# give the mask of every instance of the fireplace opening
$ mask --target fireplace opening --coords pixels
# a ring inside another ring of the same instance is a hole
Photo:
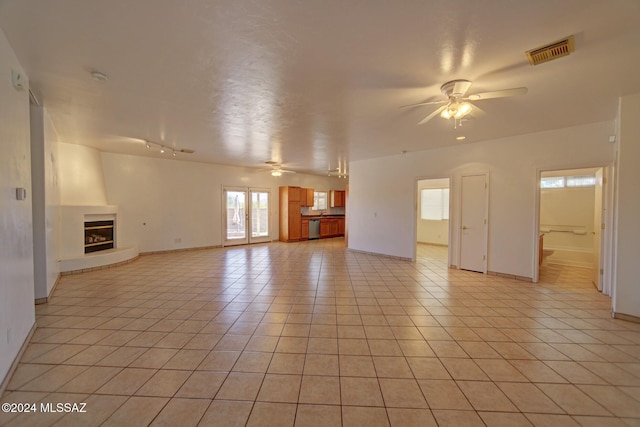
[[[102,221],[89,221],[85,222],[84,233],[84,253],[86,254],[95,252],[114,248],[114,220],[104,220]]]

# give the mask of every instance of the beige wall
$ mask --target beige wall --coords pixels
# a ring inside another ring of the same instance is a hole
[[[451,176],[451,212],[452,234],[450,242],[451,264],[457,265],[458,215],[458,205],[460,177],[467,173],[489,172],[489,217],[488,270],[532,278],[534,273],[534,250],[537,239],[536,220],[537,175],[540,170],[566,169],[610,164],[615,159],[615,145],[609,142],[609,136],[616,132],[613,120],[587,125],[476,143],[470,143],[405,155],[351,162],[350,173],[349,246],[354,249],[408,258],[414,257],[415,239],[415,183],[418,178],[430,176]]]
[[[0,383],[4,379],[20,349],[35,322],[32,223],[32,195],[30,150],[29,97],[27,90],[18,90],[13,87],[11,76],[12,70],[24,73],[3,32],[0,29],[0,117],[2,121],[0,128],[0,208]],[[18,187],[26,188],[26,200],[17,200],[15,191]]]
[[[262,170],[191,162],[174,159],[162,159],[107,153],[101,153],[108,204],[118,206],[119,244],[125,246],[137,246],[143,252],[221,245],[223,241],[222,228],[222,186],[270,188],[272,199],[270,228],[273,241],[278,239],[278,186],[292,185],[326,191],[333,189],[344,189],[345,180],[333,177],[298,174],[285,174],[277,179]]]
[[[614,312],[640,317],[640,264],[637,259],[640,248],[640,166],[640,121],[638,117],[640,113],[640,94],[622,97],[620,101],[619,138],[617,177],[616,211],[617,215],[616,221],[617,227],[615,250],[616,250],[615,273],[616,287],[613,296]]]

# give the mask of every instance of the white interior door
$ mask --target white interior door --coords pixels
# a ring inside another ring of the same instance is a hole
[[[599,291],[602,291],[602,252],[602,241],[603,207],[603,169],[601,168],[596,171],[594,209],[594,219],[593,232],[594,236],[593,241],[593,264],[592,281]]]
[[[462,176],[461,185],[461,218],[459,238],[460,244],[460,258],[459,267],[462,269],[486,273],[487,225],[488,220],[487,216],[488,212],[488,181],[486,173],[479,175],[474,175]]]
[[[270,191],[266,189],[235,187],[224,187],[223,192],[224,246],[263,242],[270,241]]]

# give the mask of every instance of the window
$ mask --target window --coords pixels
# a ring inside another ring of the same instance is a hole
[[[441,188],[439,189],[422,189],[420,193],[421,219],[426,220],[449,220],[449,188]]]
[[[327,210],[327,196],[328,192],[324,191],[314,191],[314,203],[312,209],[312,210],[316,210],[318,211],[323,210]]]
[[[595,186],[596,182],[595,176],[589,175],[585,175],[581,176],[570,176],[566,177],[566,183],[567,187],[580,187]]]
[[[565,185],[565,181],[564,177],[544,177],[542,178],[541,179],[541,188],[563,188]]]
[[[572,187],[584,187],[595,186],[596,180],[595,175],[580,175],[576,176],[569,176],[547,177],[541,177],[540,188],[544,189]]]

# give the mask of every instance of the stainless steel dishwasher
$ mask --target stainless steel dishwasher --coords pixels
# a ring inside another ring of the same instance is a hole
[[[320,236],[320,219],[318,218],[310,218],[309,221],[309,239],[318,239]]]

